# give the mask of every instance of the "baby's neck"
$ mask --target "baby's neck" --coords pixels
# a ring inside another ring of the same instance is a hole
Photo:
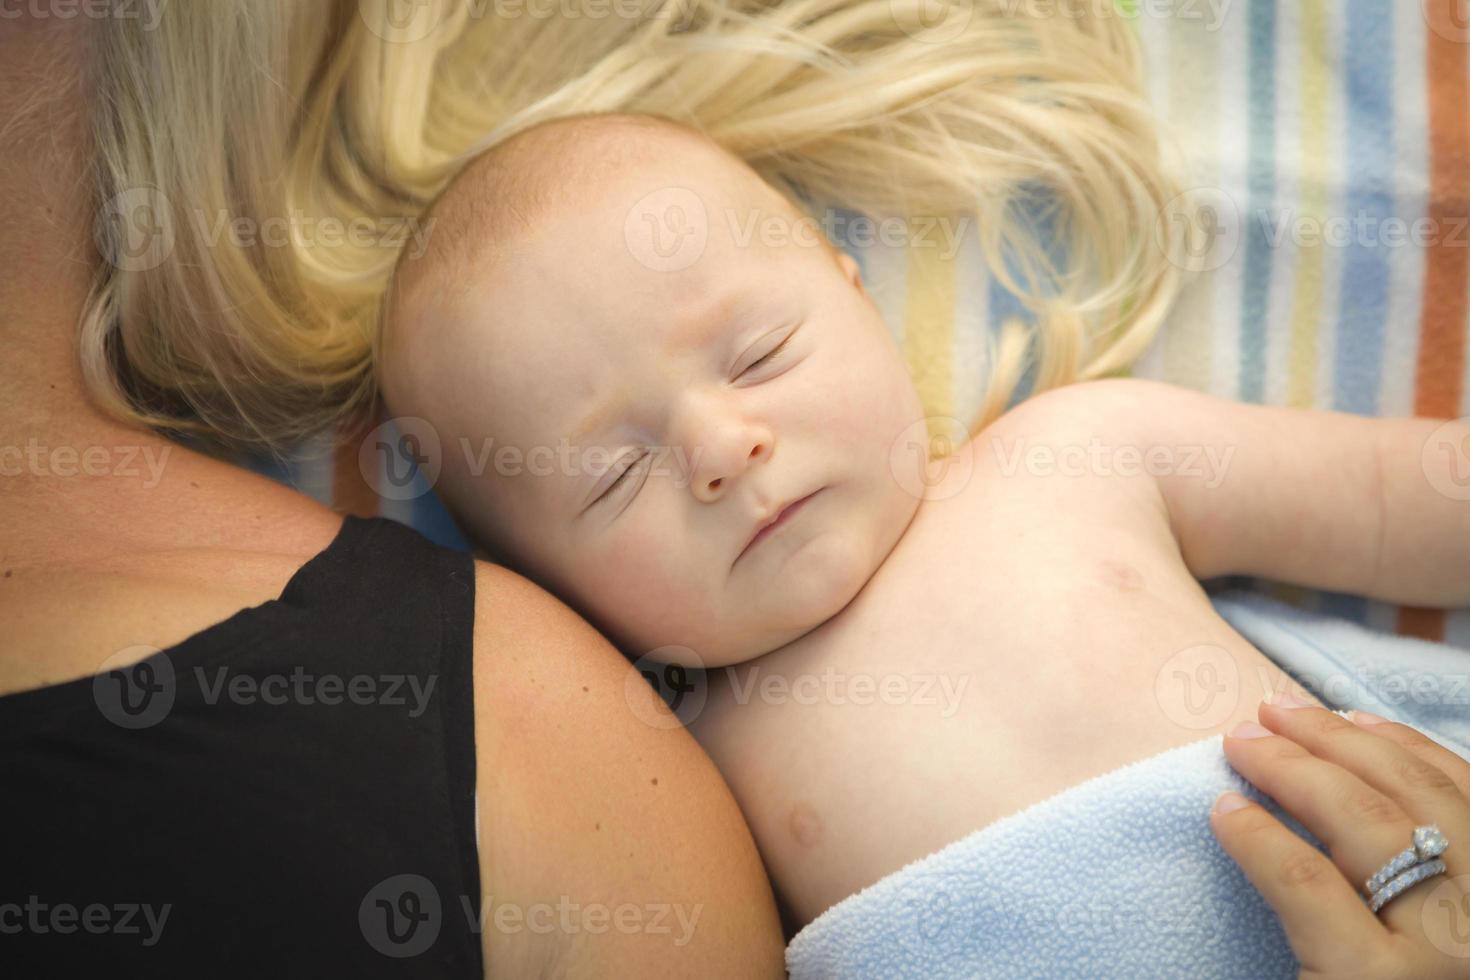
[[[921,499],[910,518],[889,547],[870,571],[868,577],[848,601],[825,618],[812,624],[800,634],[762,652],[728,664],[733,668],[743,668],[758,665],[767,667],[798,657],[802,648],[821,643],[832,633],[840,629],[845,621],[873,590],[875,585],[883,579],[883,570],[916,523],[920,513],[928,502]]]

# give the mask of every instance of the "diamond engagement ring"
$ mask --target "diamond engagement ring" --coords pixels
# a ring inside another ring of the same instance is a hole
[[[1436,875],[1446,873],[1445,862],[1436,859],[1450,846],[1448,840],[1435,824],[1416,827],[1413,833],[1413,845],[1395,856],[1364,883],[1370,896],[1370,910],[1376,912],[1390,901],[1414,885]]]

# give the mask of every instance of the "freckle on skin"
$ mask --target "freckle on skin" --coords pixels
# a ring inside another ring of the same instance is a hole
[[[1133,592],[1140,591],[1143,586],[1143,579],[1138,570],[1126,562],[1105,559],[1099,564],[1100,576],[1103,582],[1121,592]]]
[[[583,692],[587,692],[589,691],[589,687],[587,686],[583,686],[582,688]]]
[[[793,806],[788,821],[789,831],[800,846],[808,848],[815,846],[821,840],[823,833],[822,821],[814,809],[804,802],[799,802]]]
[[[658,779],[659,778],[655,777],[651,780],[651,785],[657,786],[658,784]]]

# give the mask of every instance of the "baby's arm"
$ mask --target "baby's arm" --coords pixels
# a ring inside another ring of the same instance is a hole
[[[1154,458],[1171,461],[1173,471],[1155,474],[1181,554],[1196,578],[1242,573],[1321,589],[1354,593],[1393,603],[1443,607],[1470,606],[1470,422],[1412,418],[1377,419],[1335,412],[1243,404],[1152,381],[1112,379],[1075,385],[1044,396],[1077,397],[1080,408],[1146,453],[1150,447],[1168,447]],[[1200,464],[1187,472],[1181,464],[1195,449]]]

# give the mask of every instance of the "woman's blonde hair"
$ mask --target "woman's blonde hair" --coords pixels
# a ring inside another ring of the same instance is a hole
[[[658,115],[701,130],[812,214],[839,205],[871,216],[973,214],[990,271],[1034,312],[1035,327],[1007,322],[993,342],[978,428],[1004,411],[1031,363],[1034,391],[1116,372],[1134,361],[1155,335],[1181,283],[1181,223],[1163,219],[1179,191],[1143,91],[1140,52],[1130,24],[1104,0],[1060,4],[1047,0],[359,0],[329,8],[287,0],[214,0],[171,5],[152,30],[120,19],[97,33],[95,114],[99,245],[106,257],[83,329],[82,356],[89,385],[113,413],[150,425],[207,432],[235,444],[282,446],[364,413],[374,402],[372,351],[383,296],[400,249],[413,246],[421,215],[470,157],[537,122],[572,114],[613,112]],[[127,220],[141,203],[153,222],[139,259],[139,226]],[[1036,208],[1046,215],[1051,239],[1037,236]]]

